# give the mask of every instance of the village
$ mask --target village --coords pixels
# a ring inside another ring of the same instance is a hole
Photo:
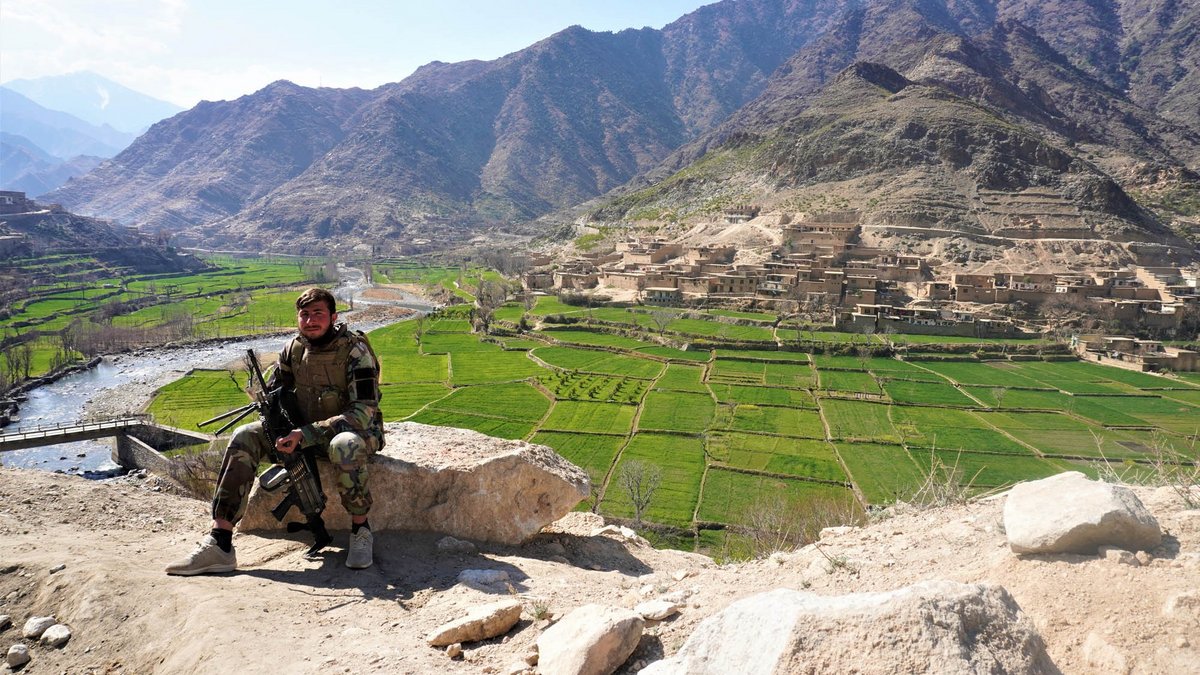
[[[734,244],[686,247],[660,237],[633,237],[617,242],[611,252],[586,253],[564,260],[536,256],[524,278],[525,288],[549,292],[586,293],[598,298],[623,299],[647,305],[699,308],[750,308],[794,315],[847,332],[882,334],[898,333],[986,338],[1069,337],[1082,356],[1098,360],[1106,358],[1139,369],[1195,370],[1196,353],[1164,345],[1161,340],[1118,337],[1103,334],[1137,332],[1149,338],[1173,334],[1187,317],[1200,312],[1200,295],[1196,269],[1131,265],[1117,269],[1053,273],[1040,272],[942,273],[939,260],[861,245],[859,212],[843,211],[806,216],[793,222],[787,214],[771,216],[782,242],[761,262],[737,262],[739,250]],[[1095,334],[1062,333],[1064,319],[1085,315],[1103,319]],[[735,224],[760,217],[757,207],[739,207],[724,212],[726,223]]]

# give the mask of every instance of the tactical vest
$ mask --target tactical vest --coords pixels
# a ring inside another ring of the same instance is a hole
[[[307,424],[335,416],[343,412],[349,404],[349,385],[347,365],[355,348],[366,350],[371,356],[376,368],[376,391],[379,391],[379,363],[367,339],[361,332],[349,330],[343,325],[336,328],[338,332],[331,344],[322,349],[307,349],[305,343],[298,337],[293,338],[286,348],[287,362],[291,369],[298,403]]]

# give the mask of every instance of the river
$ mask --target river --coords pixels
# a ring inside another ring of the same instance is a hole
[[[27,401],[20,405],[20,421],[3,429],[3,434],[43,425],[82,421],[90,407],[114,413],[136,412],[154,390],[185,375],[190,369],[222,367],[240,358],[247,348],[274,353],[281,348],[286,335],[273,335],[198,345],[150,350],[105,357],[95,368],[71,375],[29,392]],[[61,444],[0,453],[0,464],[9,467],[23,467],[71,473],[104,472],[118,467],[111,460],[112,442],[101,440]],[[367,285],[361,271],[354,268],[339,267],[340,282],[334,293],[341,300],[351,300],[354,308],[384,302],[421,311],[433,310],[432,305],[415,296],[405,296],[394,301],[371,300],[359,297]],[[386,324],[354,322],[353,313],[347,312],[348,323],[355,329],[369,330]]]

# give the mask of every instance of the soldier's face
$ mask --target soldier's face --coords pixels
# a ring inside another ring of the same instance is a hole
[[[299,332],[308,339],[317,339],[324,335],[338,318],[335,312],[331,313],[325,302],[313,302],[299,309],[297,316]]]

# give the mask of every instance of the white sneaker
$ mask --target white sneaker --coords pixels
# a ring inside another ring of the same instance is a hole
[[[221,549],[213,536],[209,533],[187,557],[174,562],[165,568],[166,574],[188,576],[204,574],[223,573],[233,571],[237,566],[236,556],[233,548],[227,553]]]
[[[349,549],[346,561],[346,567],[353,569],[364,569],[371,566],[373,562],[373,536],[370,528],[364,527],[359,529],[358,533],[351,533],[349,543]]]

